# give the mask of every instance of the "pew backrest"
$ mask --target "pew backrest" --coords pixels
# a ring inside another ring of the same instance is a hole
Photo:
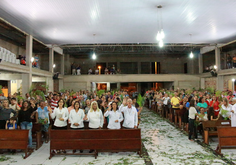
[[[236,147],[236,127],[226,126],[221,126],[217,127],[217,129],[219,142],[219,146],[222,147]]]
[[[57,149],[84,149],[105,150],[137,150],[137,151],[141,150],[141,130],[139,129],[125,129],[113,130],[110,129],[106,130],[51,130],[50,135],[50,150]]]
[[[29,130],[0,130],[0,149],[26,149],[28,145],[28,134]]]

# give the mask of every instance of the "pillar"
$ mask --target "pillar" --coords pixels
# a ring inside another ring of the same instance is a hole
[[[64,70],[65,66],[65,62],[64,64],[65,58],[63,53],[61,56],[61,73],[60,74],[64,75],[64,72],[65,68]],[[59,88],[60,88],[60,87],[59,86]]]
[[[24,97],[26,93],[28,93],[30,88],[32,84],[32,65],[31,61],[33,50],[33,37],[31,35],[27,35],[26,38],[26,66],[30,67],[29,68],[29,73],[22,73],[22,93]]]
[[[9,80],[8,83],[8,93],[12,94],[11,91],[11,80]]]
[[[138,62],[138,66],[137,64],[138,68],[138,74],[141,74],[141,62]]]
[[[200,54],[198,55],[199,65],[199,74],[203,73],[203,63],[202,54]]]
[[[179,88],[179,83],[176,79],[176,81],[174,81],[174,90],[177,90],[178,86]]]
[[[217,73],[220,69],[221,71],[221,63],[220,54],[220,50],[217,46],[215,49],[215,65],[217,66],[216,71]]]
[[[141,93],[141,83],[137,83],[137,92],[140,93]]]
[[[26,66],[30,67],[30,69],[32,69],[32,65],[31,61],[33,50],[33,37],[31,35],[27,35],[26,38]]]
[[[190,74],[194,74],[194,59],[193,58],[189,58],[189,62],[187,68],[188,68],[188,72],[186,73]]]
[[[63,79],[59,79],[59,91],[62,89],[64,89],[64,83]]]
[[[217,76],[216,79],[216,90],[218,90],[223,91],[224,89],[224,80],[223,76]]]
[[[30,88],[32,84],[32,74],[24,73],[22,73],[22,90],[23,98],[27,92],[28,93]]]
[[[53,73],[54,72],[53,68],[54,60],[54,52],[53,48],[49,48],[49,72]]]
[[[110,91],[110,82],[107,82],[107,91]]]
[[[46,85],[48,85],[49,91],[50,92],[54,92],[54,87],[53,78],[51,77],[47,77],[46,80]]]
[[[200,88],[205,89],[205,78],[200,78]]]
[[[97,91],[96,87],[96,83],[94,82],[87,82],[87,90],[90,91],[94,92],[96,89]]]
[[[120,90],[121,83],[119,81],[117,84],[117,90]]]

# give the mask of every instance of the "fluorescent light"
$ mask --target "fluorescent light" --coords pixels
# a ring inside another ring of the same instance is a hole
[[[34,61],[34,57],[32,57],[31,60],[32,63]]]

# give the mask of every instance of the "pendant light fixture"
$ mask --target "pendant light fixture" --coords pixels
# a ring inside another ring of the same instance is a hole
[[[160,4],[158,7],[157,5],[158,13],[158,30],[157,34],[156,39],[158,42],[158,44],[160,48],[164,46],[164,44],[163,40],[165,37],[165,36],[162,23],[162,10],[161,12],[162,7]]]

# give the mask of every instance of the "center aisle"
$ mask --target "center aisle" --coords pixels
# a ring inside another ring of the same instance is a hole
[[[161,165],[168,164],[195,164],[193,165],[202,164],[227,164],[222,160],[220,159],[212,153],[207,151],[201,146],[198,143],[188,140],[188,136],[179,131],[165,120],[155,113],[145,107],[142,112],[141,119],[141,123],[139,127],[142,129],[142,140],[146,148],[150,158],[153,164]]]

